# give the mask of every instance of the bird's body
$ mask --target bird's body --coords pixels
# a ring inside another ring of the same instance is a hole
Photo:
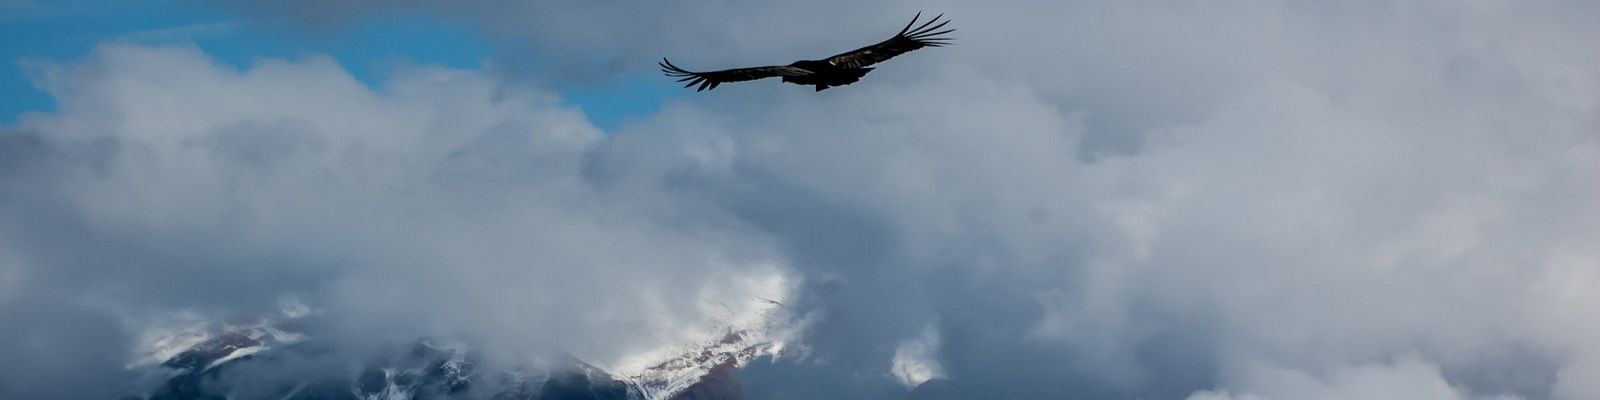
[[[803,60],[791,64],[788,66],[811,71],[811,74],[788,76],[783,76],[781,81],[802,85],[814,85],[817,91],[821,91],[833,86],[844,86],[855,82],[875,68],[867,67],[855,68],[834,66],[823,60]]]
[[[954,29],[939,31],[949,21],[939,22],[941,14],[912,30],[921,13],[892,38],[876,44],[820,60],[807,60],[797,61],[788,65],[732,69],[719,71],[697,72],[688,71],[678,67],[664,58],[660,64],[663,72],[670,76],[680,78],[678,82],[688,82],[685,87],[699,85],[698,91],[713,89],[722,83],[744,81],[774,77],[781,77],[783,82],[814,86],[817,92],[831,87],[848,85],[858,81],[874,68],[868,66],[907,52],[925,47],[936,47],[947,45],[950,39],[938,36],[954,31]]]

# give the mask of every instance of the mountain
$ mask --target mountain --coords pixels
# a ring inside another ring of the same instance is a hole
[[[732,373],[757,358],[778,356],[784,346],[759,327],[729,327],[721,339],[662,351],[665,357],[647,358],[642,367],[607,370],[568,354],[560,354],[519,367],[492,367],[481,361],[485,353],[454,341],[422,338],[407,346],[390,346],[387,350],[356,357],[346,355],[334,343],[295,329],[297,317],[260,320],[249,324],[201,324],[152,340],[145,357],[128,367],[154,381],[150,389],[124,397],[128,400],[358,399],[365,400],[484,399],[501,400],[734,400],[742,396],[742,385]]]
[[[732,372],[761,356],[777,356],[782,349],[781,345],[762,340],[759,332],[747,330],[743,331],[730,331],[719,340],[685,352],[639,371],[627,375],[648,399],[698,400],[737,399],[742,395],[742,385],[732,378]]]

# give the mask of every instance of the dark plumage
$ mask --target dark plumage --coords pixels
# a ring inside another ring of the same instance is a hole
[[[746,81],[774,77],[782,77],[782,81],[802,85],[814,85],[818,92],[830,87],[847,85],[855,82],[873,69],[868,66],[884,61],[901,54],[925,47],[937,47],[950,44],[951,38],[940,36],[954,31],[956,29],[938,30],[947,24],[948,20],[940,21],[942,14],[914,28],[920,17],[919,13],[898,33],[889,39],[876,44],[833,56],[822,60],[802,60],[783,66],[773,66],[731,69],[718,71],[695,72],[682,69],[664,58],[659,64],[663,72],[672,77],[677,77],[679,82],[687,82],[686,87],[698,85],[697,91],[712,89],[723,83]]]

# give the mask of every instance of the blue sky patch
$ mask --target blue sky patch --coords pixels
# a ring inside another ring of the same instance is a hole
[[[240,20],[234,10],[201,2],[153,5],[145,2],[94,2],[93,7],[80,4],[54,6],[40,5],[0,10],[0,94],[0,126],[15,123],[24,112],[53,112],[56,103],[48,94],[36,88],[24,60],[69,61],[83,57],[99,43],[120,41],[136,43],[194,45],[222,63],[245,69],[261,58],[300,58],[316,54],[329,55],[356,78],[371,87],[381,87],[399,66],[425,64],[476,70],[495,55],[495,45],[474,26],[430,16],[395,14],[368,17],[312,33],[299,29],[289,29],[269,22]],[[582,109],[597,126],[610,131],[630,119],[654,112],[671,92],[672,87],[639,76],[601,84],[577,84],[549,83],[572,104]]]

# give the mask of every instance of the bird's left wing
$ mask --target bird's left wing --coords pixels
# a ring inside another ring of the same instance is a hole
[[[783,76],[800,76],[812,74],[812,71],[790,66],[773,66],[731,69],[718,71],[698,72],[688,71],[676,66],[664,58],[659,64],[662,70],[666,75],[679,78],[678,82],[688,82],[685,87],[699,85],[697,91],[712,89],[723,83],[744,81]]]
[[[951,39],[942,35],[955,31],[955,28],[939,31],[949,20],[940,21],[941,14],[912,29],[919,20],[920,12],[901,31],[891,38],[876,44],[830,57],[825,60],[836,67],[859,68],[881,62],[904,53],[925,47],[940,47],[948,44]]]

